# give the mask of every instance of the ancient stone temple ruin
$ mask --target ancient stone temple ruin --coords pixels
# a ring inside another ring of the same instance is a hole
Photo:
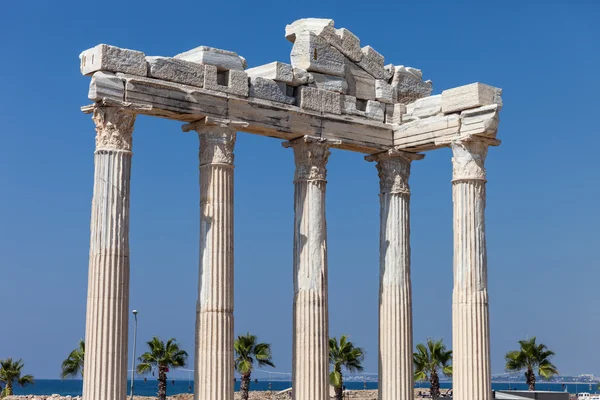
[[[478,82],[432,94],[432,82],[423,80],[421,70],[401,65],[385,64],[383,56],[370,46],[361,47],[359,39],[347,29],[336,29],[331,19],[303,19],[286,26],[286,37],[292,44],[290,63],[276,62],[248,69],[245,59],[233,52],[202,46],[172,57],[158,57],[102,44],[81,53],[81,72],[92,77],[88,97],[94,103],[81,109],[91,114],[97,130],[87,309],[84,396],[86,400],[122,400],[126,397],[129,288],[129,219],[132,134],[137,114],[180,120],[184,131],[197,131],[200,143],[200,250],[195,353],[195,400],[233,400],[234,388],[233,284],[234,280],[233,239],[233,169],[236,132],[240,131],[284,140],[283,146],[293,151],[296,168],[294,207],[293,398],[297,400],[323,400],[328,398],[328,323],[327,240],[325,215],[326,167],[331,148],[364,153],[366,160],[376,164],[380,182],[379,400],[411,400],[413,396],[411,279],[410,272],[409,175],[412,161],[425,157],[420,153],[446,147],[452,148],[454,223],[454,280],[453,305],[454,397],[460,400],[487,400],[491,398],[490,352],[485,225],[485,160],[488,147],[500,144],[496,137],[502,90]]]

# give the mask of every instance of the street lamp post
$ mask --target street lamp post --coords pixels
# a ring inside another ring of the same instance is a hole
[[[138,311],[137,310],[133,310],[132,312],[134,316],[135,321],[134,332],[133,353],[132,361],[131,382],[131,389],[130,400],[133,400],[134,392],[134,382],[135,362],[136,350],[137,328],[137,315]]]

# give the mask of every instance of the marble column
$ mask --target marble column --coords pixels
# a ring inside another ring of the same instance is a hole
[[[329,400],[328,313],[327,247],[325,208],[326,176],[326,165],[330,152],[326,143],[317,139],[305,137],[284,143],[284,146],[293,148],[295,157],[294,232],[293,266],[294,270],[293,346],[292,397],[295,400]]]
[[[492,399],[490,356],[490,339],[487,282],[487,262],[484,212],[486,197],[485,187],[486,181],[486,173],[484,163],[489,143],[482,141],[474,140],[452,142],[453,160],[453,179],[452,184],[454,219],[454,264],[453,319],[453,388],[454,398],[458,400],[488,400]]]
[[[195,400],[234,400],[234,320],[233,316],[234,302],[234,221],[233,217],[234,177],[234,146],[236,138],[235,127],[197,124],[192,128],[198,132],[200,143],[199,159],[200,166],[200,257],[196,328],[195,370]]]
[[[112,107],[96,107],[92,115],[96,126],[95,173],[92,206],[86,326],[85,342],[86,346],[83,394],[84,400],[113,399],[125,399],[127,387],[127,369],[129,286],[130,269],[129,250],[129,221],[132,136],[136,114],[126,108]]]
[[[410,268],[410,189],[408,184],[412,160],[422,159],[424,155],[394,151],[385,153],[365,158],[369,161],[377,161],[376,165],[380,180],[380,280],[379,303],[379,385],[378,396],[379,400],[412,400],[414,396],[413,355],[412,298]]]

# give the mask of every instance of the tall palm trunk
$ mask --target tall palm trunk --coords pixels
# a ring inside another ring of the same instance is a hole
[[[166,400],[167,390],[167,383],[166,366],[159,365],[158,372],[158,400]]]
[[[336,368],[336,372],[339,374],[340,378],[340,382],[339,386],[334,387],[335,393],[335,399],[338,400],[342,400],[343,398],[343,377],[342,373],[341,368]]]
[[[8,382],[6,382],[6,386],[4,390],[5,396],[12,396],[13,394],[13,386],[12,381],[8,380]]]
[[[249,396],[249,389],[251,378],[251,372],[246,372],[248,373],[243,374],[241,378],[241,381],[240,388],[242,400],[248,400]]]
[[[430,377],[430,394],[432,398],[434,400],[440,397],[440,390],[439,377],[436,370],[435,372],[435,370],[431,372]]]
[[[530,391],[535,391],[536,389],[536,379],[535,374],[532,368],[528,368],[527,372],[525,374],[527,383]]]

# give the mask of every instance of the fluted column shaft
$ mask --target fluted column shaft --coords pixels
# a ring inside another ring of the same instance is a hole
[[[126,398],[127,376],[128,323],[130,263],[129,256],[129,225],[130,187],[132,134],[136,115],[125,108],[109,107],[98,107],[94,110],[93,119],[96,125],[96,142],[94,183],[92,207],[87,306],[85,343],[86,343],[83,396],[84,400],[122,400]]]
[[[488,144],[478,141],[461,141],[452,144],[453,158],[453,182],[454,232],[454,280],[453,303],[453,388],[454,398],[458,400],[490,400],[492,396],[491,388],[490,339],[487,282],[487,262],[484,213],[486,195],[485,191],[486,175],[484,165]]]
[[[380,180],[380,280],[379,303],[379,385],[378,396],[379,400],[412,400],[414,396],[413,359],[412,296],[410,270],[410,190],[408,182],[412,160],[424,158],[420,155],[398,152],[392,152],[366,158],[370,161],[376,161]]]
[[[302,138],[283,144],[294,149],[296,169],[295,173],[294,222],[294,247],[293,251],[294,283],[293,361],[292,382],[294,400],[329,400],[328,313],[327,246],[325,208],[326,176],[326,164],[330,153],[327,145],[312,139]]]
[[[233,213],[234,177],[233,152],[236,136],[235,130],[228,127],[200,126],[195,128],[200,139],[200,257],[198,298],[196,323],[195,378],[195,400],[233,400],[234,394],[234,322],[233,318],[234,296],[234,270],[233,247],[234,227]]]

